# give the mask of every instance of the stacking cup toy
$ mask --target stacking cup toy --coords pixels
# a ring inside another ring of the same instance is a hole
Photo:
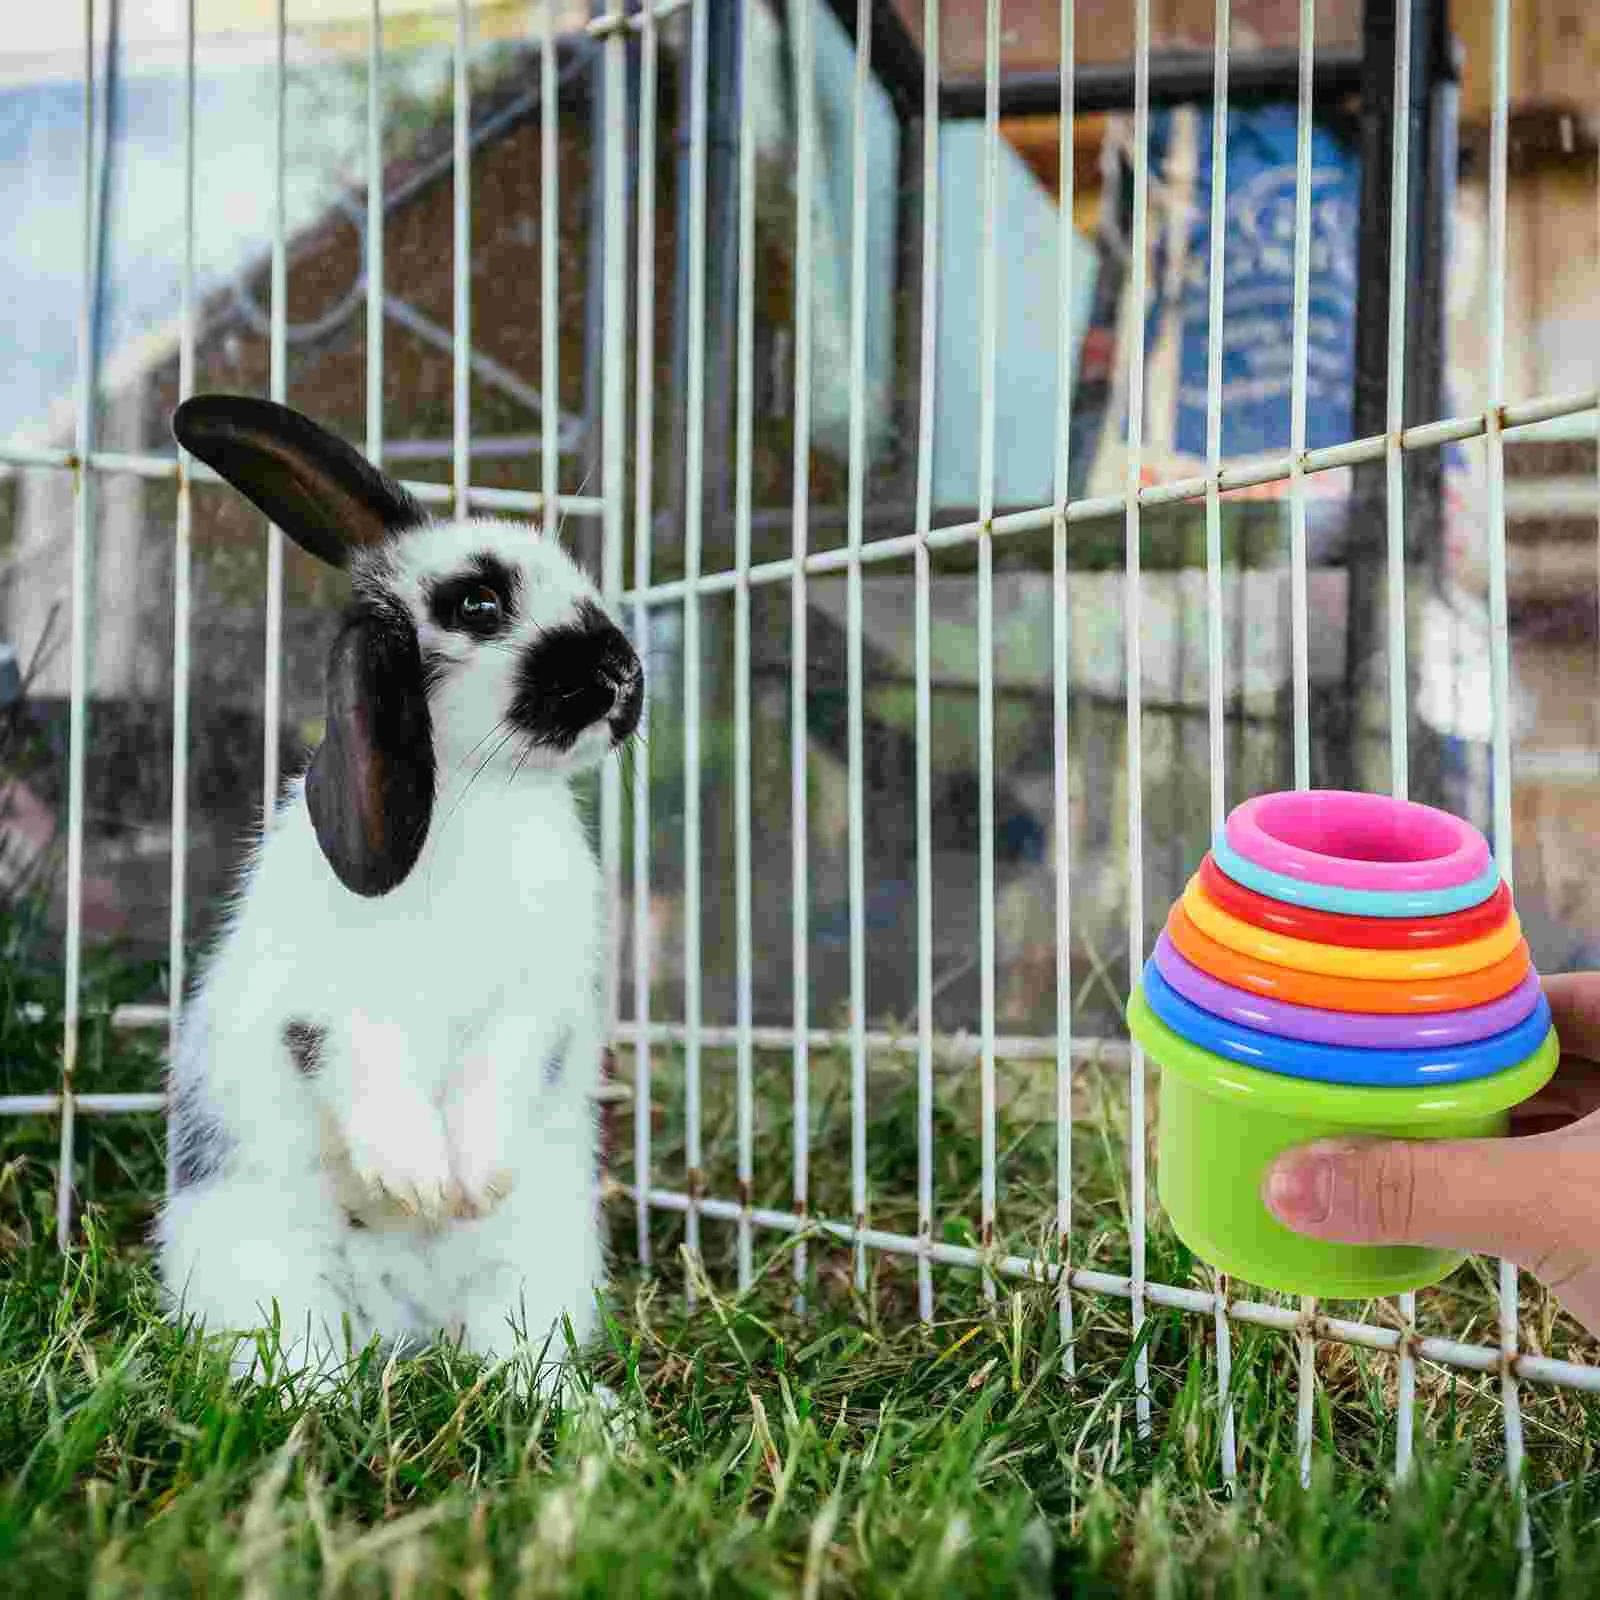
[[[1158,1192],[1180,1238],[1199,1255],[1234,1277],[1292,1293],[1352,1299],[1417,1289],[1447,1276],[1464,1259],[1459,1252],[1412,1246],[1346,1244],[1309,1238],[1286,1229],[1266,1208],[1261,1191],[1272,1160],[1291,1147],[1334,1136],[1453,1140],[1505,1134],[1511,1109],[1546,1084],[1558,1065],[1559,1043],[1513,907],[1481,832],[1440,810],[1383,796],[1340,791],[1300,791],[1256,797],[1235,810],[1173,912],[1128,1006],[1129,1030],[1163,1071],[1158,1154]]]

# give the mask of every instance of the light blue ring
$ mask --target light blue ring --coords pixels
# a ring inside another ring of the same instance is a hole
[[[1195,1047],[1232,1061],[1284,1076],[1325,1082],[1381,1088],[1402,1088],[1482,1079],[1519,1064],[1536,1053],[1552,1025],[1550,1006],[1542,993],[1533,1012],[1518,1025],[1476,1042],[1427,1048],[1380,1049],[1312,1044],[1236,1024],[1206,1011],[1181,996],[1166,982],[1153,958],[1148,960],[1141,979],[1146,1004],[1163,1024]]]
[[[1219,869],[1228,877],[1259,894],[1293,905],[1365,917],[1404,918],[1444,915],[1479,905],[1496,892],[1502,876],[1493,860],[1481,875],[1452,889],[1417,891],[1364,890],[1303,881],[1262,867],[1238,854],[1228,843],[1222,829],[1213,838],[1212,855]]]

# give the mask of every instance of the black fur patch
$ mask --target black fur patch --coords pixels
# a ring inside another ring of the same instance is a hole
[[[174,1142],[174,1186],[179,1190],[194,1187],[216,1173],[234,1147],[234,1142],[221,1119],[211,1107],[201,1087],[193,1083],[186,1083],[176,1088],[173,1094],[168,1137]]]
[[[178,442],[214,469],[308,552],[335,567],[347,567],[353,552],[380,546],[389,535],[427,523],[429,515],[410,493],[363,458],[354,448],[302,415],[270,401],[247,396],[212,394],[192,397],[177,409],[171,426]]]
[[[629,641],[592,602],[586,602],[578,607],[578,622],[544,632],[523,654],[516,673],[516,690],[510,712],[512,722],[538,745],[568,751],[585,730],[603,720],[609,721],[617,743],[631,735],[638,723],[643,694],[643,670]]]
[[[284,1041],[295,1069],[304,1077],[313,1077],[321,1070],[327,1035],[327,1028],[301,1019],[293,1019],[286,1023],[283,1032]]]
[[[362,594],[348,608],[329,656],[327,680],[328,730],[307,774],[305,794],[319,843],[340,881],[354,893],[369,897],[387,893],[407,877],[423,846],[432,814],[436,777],[425,669],[415,629],[405,608],[389,595]]]
[[[427,596],[430,617],[437,626],[481,639],[498,637],[509,629],[520,611],[521,575],[488,552],[480,552],[471,559],[464,570],[447,578],[428,583]],[[492,624],[464,620],[458,612],[463,598],[471,592],[487,587],[499,598],[501,608],[498,619]]]
[[[352,1211],[346,1211],[345,1216],[346,1226],[353,1231],[365,1231],[369,1225],[358,1215]]]

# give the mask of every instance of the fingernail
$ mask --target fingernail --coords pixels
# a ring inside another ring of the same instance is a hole
[[[1330,1210],[1333,1188],[1333,1169],[1329,1155],[1314,1146],[1280,1156],[1269,1169],[1264,1197],[1269,1208],[1285,1226],[1314,1225],[1326,1221]]]

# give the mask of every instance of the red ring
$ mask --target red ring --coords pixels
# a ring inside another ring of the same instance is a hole
[[[1221,909],[1256,927],[1312,942],[1370,949],[1439,949],[1470,941],[1494,932],[1509,919],[1512,909],[1511,891],[1503,879],[1489,899],[1476,906],[1444,915],[1410,918],[1365,917],[1297,906],[1256,893],[1226,875],[1207,851],[1198,873],[1205,892]]]

